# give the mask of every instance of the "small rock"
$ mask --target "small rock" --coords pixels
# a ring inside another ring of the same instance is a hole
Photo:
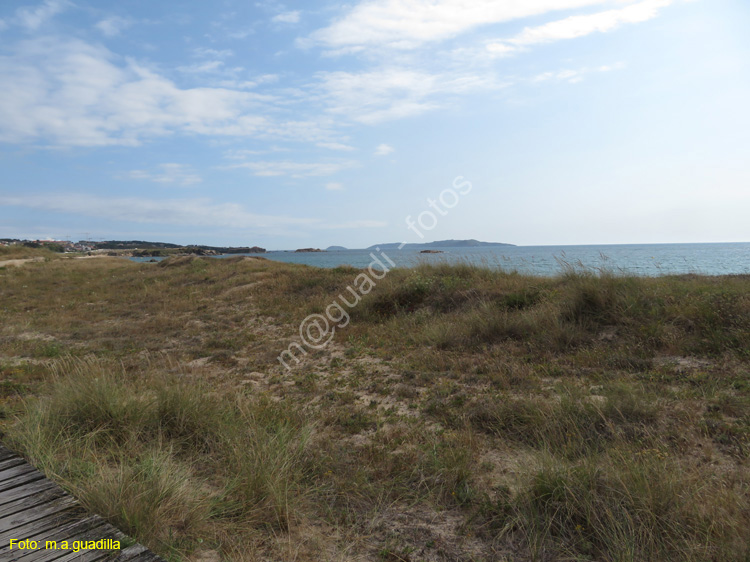
[[[186,365],[191,368],[195,368],[202,367],[206,365],[210,362],[211,358],[212,357],[202,357],[189,362]]]
[[[191,562],[222,562],[222,559],[219,553],[214,550],[202,550],[193,554],[190,559]]]

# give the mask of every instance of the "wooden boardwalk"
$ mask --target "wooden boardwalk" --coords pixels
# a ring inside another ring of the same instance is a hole
[[[13,452],[0,445],[0,562],[162,562],[164,561],[141,545],[135,544],[122,533],[98,516],[89,514],[79,502]],[[123,550],[72,550],[74,541],[97,541],[103,540],[119,541]],[[25,549],[10,548],[10,539],[36,541],[38,549]],[[58,548],[47,548],[48,541],[55,541]],[[65,550],[60,546],[63,541],[68,541],[69,550]]]

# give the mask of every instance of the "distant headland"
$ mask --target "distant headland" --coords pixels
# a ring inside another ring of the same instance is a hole
[[[234,254],[245,254],[266,253],[267,249],[256,246],[248,247],[231,247],[196,245],[181,245],[169,243],[136,240],[128,241],[98,241],[84,240],[77,242],[66,240],[56,240],[52,239],[40,240],[2,238],[0,242],[0,246],[24,246],[34,248],[45,248],[54,252],[65,253],[100,253],[105,252],[110,255],[141,257],[165,257],[171,255],[195,255],[204,256]]]
[[[452,240],[446,240],[423,243],[409,243],[405,244],[399,243],[386,243],[373,245],[366,248],[366,250],[387,249],[429,250],[430,249],[440,248],[444,249],[451,248],[493,247],[511,247],[516,245],[506,243],[484,242],[473,239],[461,240],[450,239]],[[330,246],[325,251],[344,251],[349,249],[341,246]]]

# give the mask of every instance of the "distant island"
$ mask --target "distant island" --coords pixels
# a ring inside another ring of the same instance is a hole
[[[362,250],[389,249],[397,249],[420,250],[436,248],[460,248],[483,247],[511,247],[515,246],[514,244],[489,242],[484,242],[473,239],[463,240],[458,240],[453,239],[423,243],[409,243],[402,245],[402,243],[386,243],[373,245]],[[348,248],[341,246],[329,246],[326,251],[346,251]]]
[[[436,248],[457,248],[480,247],[502,247],[515,246],[512,244],[488,242],[484,242],[473,239],[463,240],[458,240],[452,239],[425,243],[408,243],[401,247],[401,243],[389,243],[374,245],[367,248],[369,250],[378,248],[385,249],[409,249],[416,250]]]

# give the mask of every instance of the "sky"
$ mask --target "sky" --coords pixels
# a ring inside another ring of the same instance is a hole
[[[140,240],[289,249],[335,245],[357,248],[387,242],[468,239],[534,245],[750,241],[750,3],[745,0],[450,0],[250,1],[123,1],[48,0],[31,3],[5,0],[0,5],[0,238]]]

